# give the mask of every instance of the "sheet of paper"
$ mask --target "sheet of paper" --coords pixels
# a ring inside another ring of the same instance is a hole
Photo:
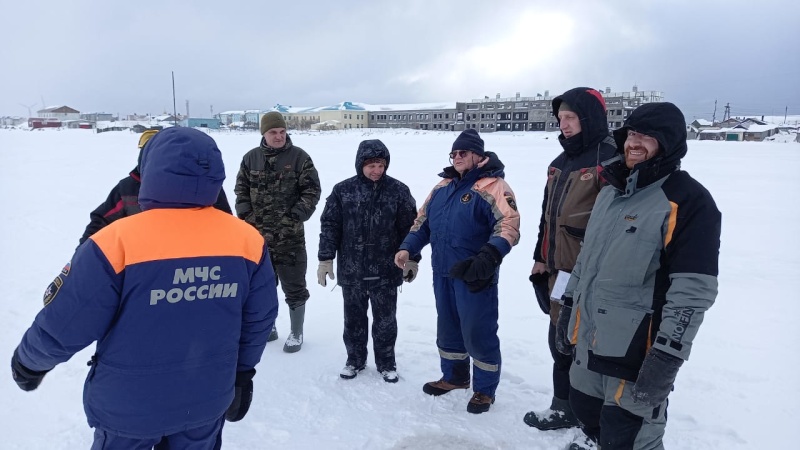
[[[551,294],[551,299],[560,302],[561,298],[564,293],[568,283],[571,274],[564,271],[559,271],[554,285]]]

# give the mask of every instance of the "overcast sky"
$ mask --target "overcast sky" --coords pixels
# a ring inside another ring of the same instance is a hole
[[[509,1],[499,0],[229,1],[97,1],[45,2],[0,0],[0,115],[26,116],[29,105],[34,112],[45,105],[67,105],[83,112],[134,113],[160,113],[172,110],[171,71],[175,73],[177,111],[184,113],[189,99],[191,115],[203,117],[226,110],[270,108],[278,103],[293,106],[322,106],[348,101],[376,104],[463,101],[486,96],[534,96],[548,90],[552,96],[580,85],[615,91],[658,90],[684,110],[687,119],[710,116],[718,99],[717,118],[722,116],[724,104],[730,103],[732,115],[770,114],[800,114],[800,3],[796,0],[702,0]]]

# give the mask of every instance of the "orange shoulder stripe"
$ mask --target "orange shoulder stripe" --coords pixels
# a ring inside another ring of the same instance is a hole
[[[240,219],[211,207],[184,209],[156,209],[143,212],[114,222],[91,237],[108,259],[117,274],[127,266],[144,262],[169,259],[214,256],[238,256],[257,263],[261,260],[265,240],[256,229]]]
[[[677,220],[678,204],[674,202],[670,201],[671,210],[669,215],[667,232],[666,232],[664,245],[665,249],[669,244],[671,242],[676,225]]]

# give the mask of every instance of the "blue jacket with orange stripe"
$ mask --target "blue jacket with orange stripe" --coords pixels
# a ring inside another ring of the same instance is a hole
[[[16,350],[21,364],[35,371],[50,370],[96,340],[97,348],[84,390],[84,406],[90,426],[133,438],[157,437],[195,428],[219,420],[233,400],[236,371],[252,370],[260,360],[277,313],[277,295],[273,271],[263,237],[247,223],[209,206],[215,202],[225,174],[221,156],[212,138],[192,129],[167,129],[155,136],[145,151],[140,199],[144,212],[107,225],[82,245],[45,294],[45,305]]]
[[[440,175],[444,180],[436,185],[419,211],[418,216],[408,235],[400,246],[400,250],[406,250],[412,255],[417,255],[428,242],[432,245],[431,263],[434,275],[447,277],[452,266],[457,262],[476,255],[484,244],[492,244],[504,257],[519,240],[520,219],[513,192],[504,179],[504,165],[493,152],[486,152],[487,159],[476,168],[467,172],[462,179],[452,166],[446,168]]]

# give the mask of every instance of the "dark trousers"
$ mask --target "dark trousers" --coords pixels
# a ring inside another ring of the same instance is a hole
[[[222,416],[217,422],[204,426],[166,436],[140,439],[123,437],[95,427],[94,438],[91,450],[148,450],[152,449],[159,450],[217,450],[221,449],[222,442],[221,438],[222,430],[225,420]]]
[[[602,450],[664,450],[662,441],[667,419],[666,411],[668,400],[655,408],[634,402],[631,393],[635,384],[621,379],[603,375],[588,370],[580,365],[574,364],[570,371],[572,386],[570,397],[570,405],[585,434],[597,442]]]
[[[367,347],[369,335],[368,309],[371,302],[373,319],[372,330],[373,348],[376,367],[378,371],[387,371],[396,370],[395,347],[398,330],[396,317],[397,305],[397,288],[388,284],[380,285],[376,283],[365,282],[356,286],[342,286],[344,301],[344,326],[343,339],[348,356],[347,364],[360,368],[366,364],[368,353]]]
[[[310,296],[306,283],[307,261],[307,254],[305,248],[299,248],[292,252],[293,258],[277,258],[273,256],[275,273],[285,295],[285,300],[288,306],[293,309],[304,305]],[[283,263],[284,259],[287,261],[293,259],[294,264]]]
[[[562,355],[555,347],[555,333],[556,329],[554,325],[550,322],[548,333],[548,345],[554,362],[552,374],[553,379],[554,397],[565,400],[570,398],[570,384],[569,373],[572,362],[572,355]]]

